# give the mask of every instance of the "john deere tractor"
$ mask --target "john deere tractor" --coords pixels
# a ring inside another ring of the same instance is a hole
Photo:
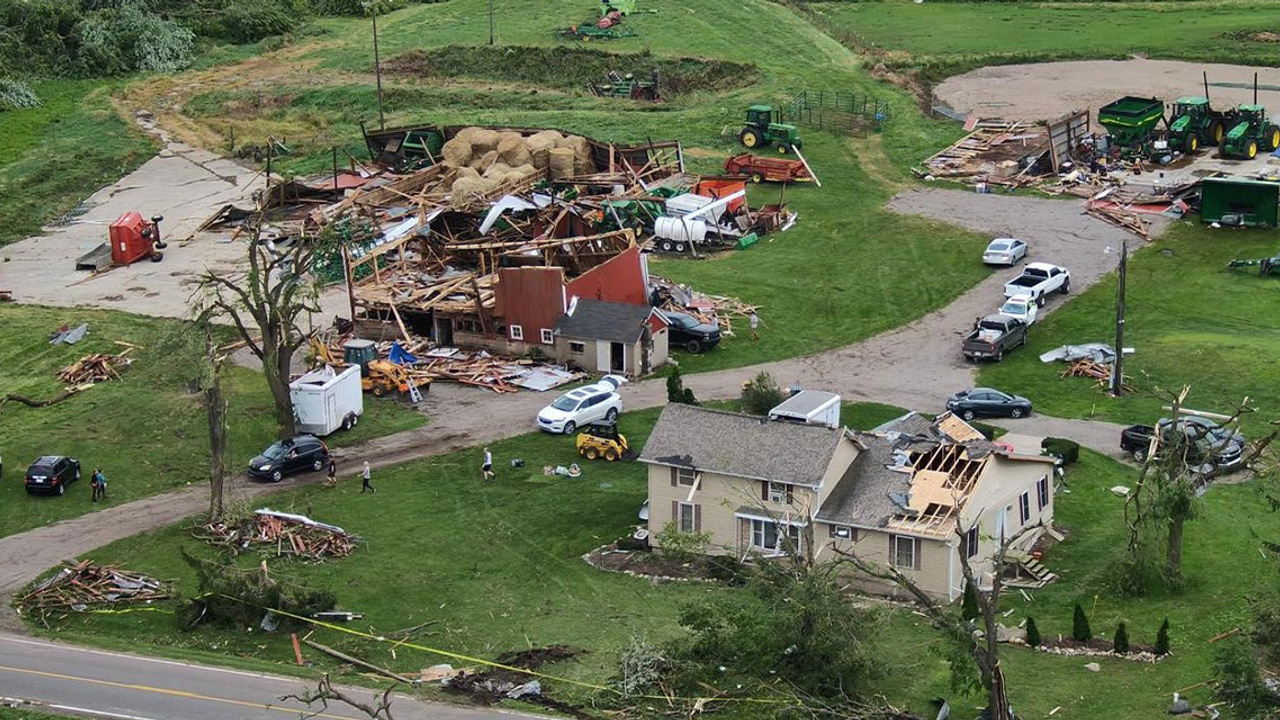
[[[774,144],[780,153],[784,154],[792,150],[801,148],[801,142],[795,125],[773,122],[773,108],[767,105],[754,105],[747,108],[746,121],[738,136],[745,147],[752,149]]]
[[[1177,99],[1173,105],[1168,120],[1168,133],[1169,147],[1190,154],[1202,147],[1221,145],[1225,134],[1225,115],[1212,109],[1208,97],[1185,96]]]
[[[1280,127],[1269,122],[1265,108],[1257,104],[1239,105],[1231,121],[1232,125],[1226,134],[1220,150],[1223,157],[1252,159],[1256,157],[1259,151],[1270,152],[1280,147]]]

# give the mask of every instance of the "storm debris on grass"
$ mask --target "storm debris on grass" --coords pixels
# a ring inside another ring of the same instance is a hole
[[[329,558],[344,558],[354,551],[357,539],[339,527],[318,522],[307,517],[263,509],[256,512],[253,518],[239,523],[218,522],[204,525],[192,531],[193,536],[214,547],[226,548],[235,554],[254,545],[266,545],[269,552],[273,545],[275,557],[291,556],[320,561]]]
[[[504,667],[493,667],[477,672],[463,671],[445,681],[444,690],[452,694],[462,695],[481,705],[492,705],[507,699],[516,699],[563,712],[575,718],[592,718],[579,708],[553,699],[544,694],[542,682],[531,673],[523,673],[519,670],[538,671],[545,665],[574,659],[588,651],[561,645],[550,645],[505,653],[497,657],[493,663]]]
[[[167,584],[148,575],[124,570],[114,565],[98,565],[88,560],[64,565],[57,573],[38,583],[15,603],[20,613],[39,615],[43,621],[51,612],[67,610],[81,612],[92,607],[107,607],[123,603],[148,603],[170,597],[170,590]]]

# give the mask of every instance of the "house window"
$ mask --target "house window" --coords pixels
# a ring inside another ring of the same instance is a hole
[[[552,329],[541,329],[541,343],[550,345],[554,343],[554,335]]]
[[[791,503],[793,498],[791,486],[785,483],[769,482],[767,488],[767,501],[774,503]]]
[[[695,504],[689,503],[679,503],[677,523],[679,532],[689,534],[697,532],[698,524],[698,513]]]
[[[1023,492],[1019,498],[1020,524],[1025,526],[1031,518],[1030,511],[1029,492]]]
[[[579,355],[583,355],[585,352],[585,345],[583,342],[573,341],[569,341],[569,349],[572,354]]]
[[[1049,503],[1049,498],[1048,475],[1041,478],[1037,483],[1038,509],[1043,510]]]
[[[890,536],[893,545],[892,562],[897,568],[918,569],[918,564],[917,539],[903,536]]]
[[[678,485],[687,487],[691,487],[695,484],[696,478],[696,471],[688,468],[677,468],[676,473],[676,480]]]
[[[964,550],[966,558],[973,558],[978,554],[979,542],[979,532],[976,525],[967,531],[964,537]]]
[[[518,325],[509,325],[509,331],[511,339],[516,340],[523,340],[523,333],[522,326]]]
[[[829,534],[831,538],[849,540],[854,540],[854,529],[848,526],[832,525],[829,528]]]
[[[779,523],[752,519],[751,524],[752,536],[751,543],[753,547],[773,553],[786,552],[794,552],[798,550],[800,541],[799,528],[789,525],[780,528]]]

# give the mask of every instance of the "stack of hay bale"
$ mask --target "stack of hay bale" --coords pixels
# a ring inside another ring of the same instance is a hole
[[[455,202],[463,202],[492,192],[503,183],[524,177],[538,170],[548,169],[551,180],[594,173],[589,142],[582,136],[565,136],[554,130],[542,131],[527,137],[513,131],[500,132],[480,127],[469,127],[460,131],[442,147],[444,165],[457,170],[451,190]]]

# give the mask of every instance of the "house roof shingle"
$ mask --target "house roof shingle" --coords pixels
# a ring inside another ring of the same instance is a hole
[[[555,332],[566,337],[633,344],[641,339],[645,323],[653,310],[648,306],[587,299],[578,299],[572,313],[560,316],[555,325]]]
[[[821,426],[770,421],[756,416],[679,404],[667,404],[640,455],[641,461],[657,464],[691,468],[734,476],[814,486],[821,482],[845,431]]]
[[[818,521],[836,524],[873,528],[884,528],[900,508],[893,496],[905,497],[910,488],[912,473],[890,469],[896,444],[885,436],[862,434],[858,438],[866,448],[849,467],[823,503],[816,516]]]

